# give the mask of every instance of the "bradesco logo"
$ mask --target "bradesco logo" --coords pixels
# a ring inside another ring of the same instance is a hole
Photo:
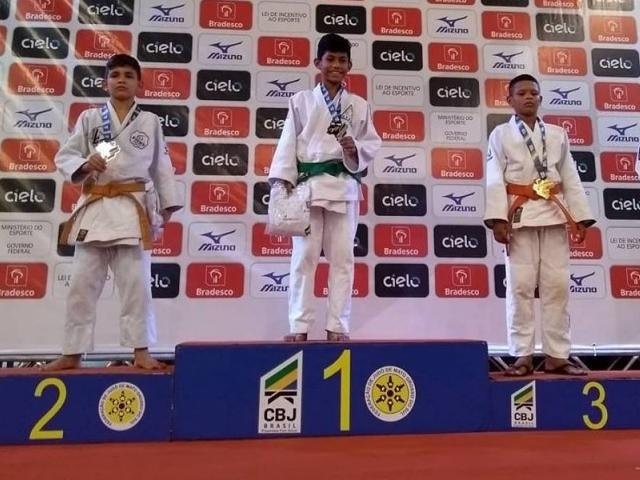
[[[235,101],[245,101],[249,99],[251,92],[251,76],[248,71],[226,70],[200,70],[197,74],[197,98],[204,100]]]
[[[134,4],[134,0],[80,0],[78,11],[78,18],[80,23],[87,24],[120,25],[129,25],[133,22]],[[61,0],[52,0],[56,2]]]
[[[354,279],[352,289],[352,297],[363,298],[367,296],[369,292],[368,277],[368,265],[361,263],[355,263],[354,268]],[[317,297],[328,297],[328,281],[329,267],[328,263],[320,263],[316,269],[314,287],[314,295]]]
[[[402,70],[415,71],[422,70],[423,66],[423,59],[422,44],[417,42],[374,41],[372,45],[372,60],[374,68],[380,70]]]
[[[86,65],[79,65],[74,68],[73,72],[72,95],[78,97],[107,97],[110,95],[106,90],[106,67],[102,66]]]
[[[379,35],[410,36],[420,36],[422,32],[421,21],[421,9],[413,8],[381,7],[373,7],[372,12],[372,29],[374,34]]]
[[[640,110],[640,84],[634,83],[609,83],[595,82],[595,89],[596,106],[598,110],[609,111],[625,111],[636,112]]]
[[[570,151],[571,154],[575,163],[581,182],[592,182],[596,180],[595,158],[593,152],[577,151]]]
[[[483,169],[484,163],[482,151],[476,149],[436,148],[431,151],[431,173],[434,178],[441,179],[452,179],[475,180],[483,178]]]
[[[81,193],[81,184],[73,184],[69,182],[65,181],[63,184],[61,198],[61,203],[60,208],[63,213],[70,213],[75,210],[76,206]]]
[[[547,115],[543,117],[544,122],[557,125],[563,128],[566,132],[571,146],[587,146],[593,144],[593,139],[592,126],[590,117],[582,116],[569,116]]]
[[[377,224],[374,228],[374,250],[376,255],[380,257],[426,257],[428,246],[427,239],[427,229],[425,225],[409,224]]]
[[[589,9],[596,10],[621,11],[632,11],[634,8],[634,0],[588,0],[588,5]]]
[[[633,44],[637,43],[638,38],[637,33],[637,28],[635,19],[631,16],[608,16],[594,15],[590,17],[590,38],[592,42],[601,43]]]
[[[155,257],[167,257],[180,256],[182,249],[182,236],[183,228],[181,223],[175,222],[167,222],[164,226],[159,237],[153,242],[151,254]]]
[[[242,296],[244,292],[244,266],[239,263],[193,263],[188,265],[187,270],[187,280],[186,293],[189,298],[238,298]]]
[[[255,223],[252,228],[252,254],[255,256],[278,257],[286,257],[291,255],[292,249],[292,242],[290,236],[280,235],[271,235],[266,232],[266,223]]]
[[[494,108],[511,108],[507,102],[509,79],[486,79],[484,84],[485,88],[485,102],[487,107]]]
[[[144,68],[142,71],[142,87],[137,92],[137,96],[141,98],[176,99],[185,99],[189,97],[190,93],[190,86],[191,74],[190,70],[182,69]]]
[[[305,67],[309,65],[310,61],[310,45],[309,40],[305,38],[283,37],[259,37],[258,42],[258,64],[265,66]]]
[[[197,181],[192,184],[191,207],[191,212],[197,214],[242,214],[246,212],[247,194],[247,184],[243,182],[213,182]]]
[[[72,14],[72,2],[60,0],[17,0],[16,5],[16,19],[29,22],[39,21],[58,22],[70,22]],[[7,18],[0,14],[0,19]]]
[[[426,189],[425,185],[401,184],[377,184],[374,188],[374,210],[376,215],[385,216],[424,216],[427,212]]]
[[[249,133],[249,110],[244,107],[210,107],[197,107],[195,113],[196,117],[195,134],[200,137],[247,137]]]
[[[19,57],[62,59],[68,56],[69,30],[65,28],[52,28],[16,27],[13,32],[12,49],[14,55]]]
[[[592,51],[592,64],[594,75],[598,76],[621,77],[640,77],[640,65],[638,51],[627,49],[610,49],[594,48]]]
[[[636,152],[601,152],[600,157],[601,172],[603,181],[608,182],[624,182],[626,183],[639,181],[638,175],[635,170],[636,158]]]
[[[59,148],[59,143],[54,140],[22,139],[6,139],[2,141],[0,148],[0,170],[4,171],[27,172],[54,172],[56,168],[54,161],[54,157]]]
[[[625,220],[640,220],[640,189],[631,189],[605,188],[603,191],[605,214],[606,218],[610,219]]]
[[[459,264],[455,265],[447,264],[438,264],[435,269],[436,296],[441,297],[472,298],[483,298],[488,296],[488,271],[486,265],[468,264]]]
[[[538,48],[538,64],[540,72],[544,74],[557,75],[584,76],[587,72],[587,60],[585,50],[581,48],[549,47],[542,46]]]
[[[113,55],[119,53],[128,53],[131,51],[132,39],[132,35],[130,31],[89,30],[78,30],[76,34],[75,51],[75,57],[80,59],[103,60],[107,60]]]
[[[431,105],[437,106],[458,107],[476,107],[480,104],[479,84],[476,79],[468,78],[436,77],[431,77],[429,81],[430,101]]]
[[[183,33],[163,33],[159,36],[157,32],[141,32],[138,36],[138,60],[145,62],[184,63],[190,63],[192,56],[192,35]]]
[[[582,0],[535,0],[535,5],[539,8],[555,8],[574,9],[578,9],[582,7]]]
[[[429,43],[428,50],[429,68],[433,71],[456,72],[476,72],[478,69],[478,56],[476,44]]]
[[[194,145],[193,156],[193,172],[197,175],[245,175],[248,170],[248,146],[244,144],[212,143],[198,143]]]
[[[389,111],[379,110],[374,112],[373,116],[373,120],[376,130],[384,141],[398,141],[419,142],[424,140],[425,130],[425,122],[423,113],[416,111]]]
[[[377,297],[386,298],[422,298],[427,297],[429,293],[428,270],[427,265],[421,264],[403,264],[377,264],[375,267],[375,293]]]
[[[316,31],[323,33],[352,34],[360,35],[366,33],[366,11],[365,7],[349,5],[350,6],[328,5],[321,5],[316,6]]]
[[[490,39],[513,40],[527,40],[531,38],[530,23],[529,14],[520,12],[504,12],[486,11],[482,13],[482,29],[484,37]]]
[[[275,144],[256,144],[254,152],[254,174],[258,176],[264,176],[268,175],[271,163],[275,152],[276,146]]]
[[[611,291],[613,298],[632,298],[636,299],[640,298],[640,266],[636,265],[615,265],[610,268]]]
[[[185,143],[177,142],[167,142],[166,145],[171,162],[174,169],[174,174],[179,175],[184,174],[186,169],[187,150],[187,146]]]
[[[573,42],[580,42],[584,41],[584,23],[581,15],[557,13],[537,13],[536,18],[537,39],[544,41]]]
[[[200,26],[203,28],[209,28],[233,30],[249,30],[252,26],[252,2],[248,1],[208,0],[204,0],[200,2],[200,12],[199,10]]]
[[[173,263],[151,263],[151,274],[150,281],[152,296],[152,298],[175,298],[179,296],[180,270],[180,265]]]
[[[258,215],[265,215],[268,213],[268,209],[270,194],[270,186],[268,182],[258,182],[254,184],[253,191],[253,212]]]
[[[541,84],[543,101],[542,108],[546,108],[554,110],[588,110],[590,106],[589,93],[591,89],[586,83],[580,82],[546,81]]]
[[[576,236],[569,232],[570,256],[571,259],[598,259],[602,258],[603,248],[601,234],[600,230],[596,227],[592,227],[586,230],[585,238],[580,243],[576,237]]]
[[[487,253],[486,230],[484,226],[475,225],[437,225],[434,229],[434,249],[436,257],[442,257],[449,258],[456,257],[485,258]]]
[[[44,297],[46,291],[48,266],[44,263],[23,263],[19,264],[9,263],[0,263],[0,298],[7,299],[31,299]]]
[[[11,93],[21,95],[43,95],[56,96],[63,95],[65,91],[66,79],[66,68],[59,65],[51,65],[20,63],[14,63],[9,67],[8,80],[8,88]]]
[[[54,204],[56,182],[51,179],[11,178],[2,178],[0,181],[0,212],[22,213],[43,213],[52,211]]]
[[[186,136],[188,132],[188,125],[189,109],[187,106],[148,104],[140,104],[140,109],[151,112],[158,116],[163,132],[164,136],[168,137],[173,136]]]
[[[280,138],[287,114],[288,110],[287,108],[258,108],[256,111],[256,124],[255,133],[258,138],[271,138],[275,139]]]

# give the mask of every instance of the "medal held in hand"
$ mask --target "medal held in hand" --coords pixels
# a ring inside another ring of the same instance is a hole
[[[114,141],[102,141],[97,144],[95,148],[102,158],[108,163],[116,158],[120,152],[120,148],[118,144]]]
[[[539,178],[533,184],[533,189],[536,194],[542,198],[547,199],[551,196],[551,192],[554,185],[547,177],[543,179]]]
[[[342,139],[346,135],[347,127],[346,123],[345,123],[340,120],[335,119],[328,125],[327,133],[335,136],[338,141]]]

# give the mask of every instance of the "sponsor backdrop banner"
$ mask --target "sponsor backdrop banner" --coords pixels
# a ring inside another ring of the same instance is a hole
[[[571,316],[575,346],[614,349],[640,346],[637,300],[640,296],[640,188],[634,168],[640,136],[640,63],[638,53],[638,2],[634,0],[452,0],[302,2],[78,0],[0,0],[0,297],[3,309],[0,321],[0,353],[59,351],[74,248],[56,246],[60,225],[76,204],[80,188],[63,182],[52,161],[82,110],[104,103],[104,62],[115,52],[129,52],[142,62],[144,85],[138,93],[138,103],[160,116],[185,203],[154,247],[151,281],[159,330],[158,350],[170,352],[177,343],[189,340],[278,340],[287,330],[289,238],[265,235],[269,163],[287,112],[287,100],[296,92],[314,85],[318,77],[313,61],[317,40],[326,32],[342,33],[352,41],[353,69],[347,87],[372,103],[374,122],[385,143],[366,177],[357,238],[352,331],[357,339],[467,338],[487,340],[494,352],[505,346],[503,252],[482,225],[485,141],[493,127],[509,118],[505,84],[518,73],[532,73],[541,79],[543,120],[566,128],[578,169],[598,221],[583,243],[571,245]],[[110,277],[100,300],[96,338],[98,351],[118,350],[118,299]],[[323,262],[316,273],[317,321],[311,336],[322,336],[328,269]]]

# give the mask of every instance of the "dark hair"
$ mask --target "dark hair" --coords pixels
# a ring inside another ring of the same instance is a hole
[[[346,53],[349,60],[351,60],[351,45],[348,39],[334,33],[330,33],[325,35],[319,40],[317,48],[317,54],[316,58],[320,59],[327,52],[342,53]]]
[[[517,76],[510,80],[508,87],[508,91],[509,95],[513,95],[513,88],[516,83],[523,81],[530,81],[536,83],[539,88],[539,83],[537,79],[531,75],[529,74],[522,74]]]
[[[106,73],[108,77],[110,71],[118,67],[130,67],[136,71],[138,79],[142,78],[141,77],[141,68],[139,62],[133,57],[129,55],[120,53],[121,54],[116,54],[110,57],[106,65]]]

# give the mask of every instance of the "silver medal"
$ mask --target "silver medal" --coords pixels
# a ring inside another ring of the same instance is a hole
[[[102,141],[96,145],[95,149],[100,155],[107,163],[117,158],[117,157],[120,152],[120,148],[118,144],[114,141]]]

